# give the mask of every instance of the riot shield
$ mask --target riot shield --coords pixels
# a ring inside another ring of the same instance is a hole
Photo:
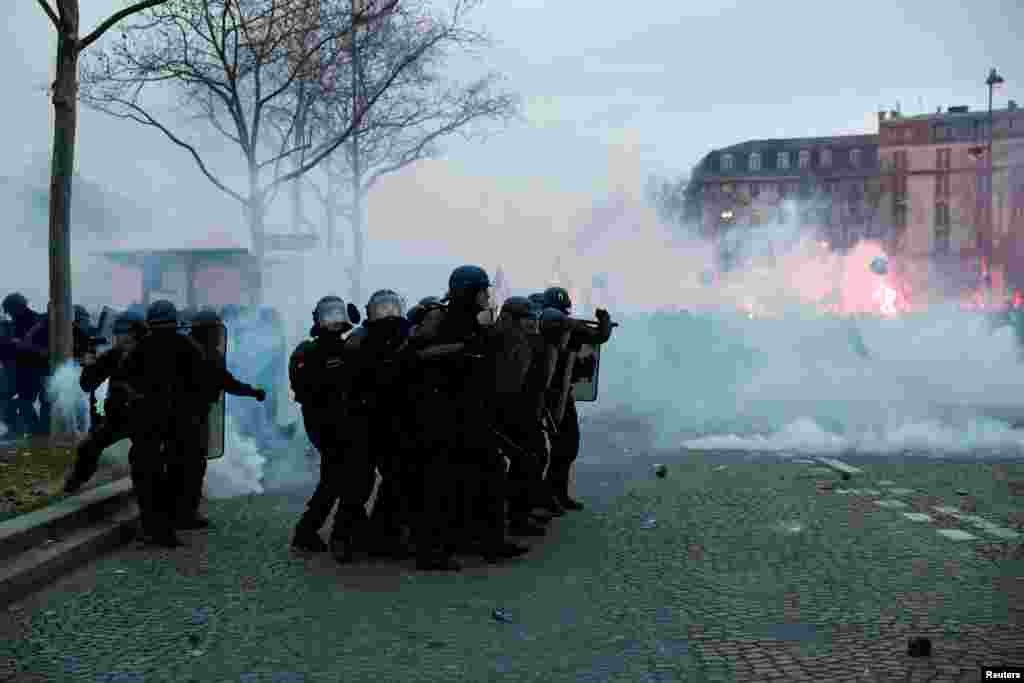
[[[584,344],[577,356],[576,366],[573,377],[572,389],[574,400],[582,402],[593,402],[597,400],[599,383],[600,349],[599,345]]]
[[[208,413],[201,418],[200,427],[200,443],[205,452],[207,461],[223,457],[225,450],[226,410],[225,393],[219,389],[216,400],[209,406]],[[222,322],[201,322],[183,326],[190,336],[202,347],[208,361],[220,368],[226,368],[227,338],[227,330]]]
[[[570,351],[565,354],[565,364],[563,374],[558,385],[559,393],[559,398],[554,417],[557,425],[561,425],[564,417],[569,395],[573,388],[572,380],[573,372],[575,367],[577,355],[577,351]]]

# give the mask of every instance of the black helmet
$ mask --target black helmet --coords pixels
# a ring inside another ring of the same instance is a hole
[[[458,293],[472,293],[481,289],[485,289],[491,286],[489,277],[485,270],[477,266],[469,265],[465,265],[457,268],[453,271],[449,279],[449,296],[458,296]]]
[[[91,318],[91,316],[87,309],[82,305],[78,304],[73,306],[74,320],[80,324],[88,324]]]
[[[555,308],[567,313],[572,305],[568,292],[564,288],[555,286],[549,288],[543,293],[544,303],[544,307]]]
[[[418,302],[418,306],[441,305],[441,298],[434,296],[426,296]]]
[[[416,324],[420,324],[425,313],[425,309],[421,304],[416,304],[409,309],[406,314],[406,319],[411,323]]]
[[[114,335],[137,334],[145,329],[145,322],[143,316],[134,311],[126,311],[118,316],[115,321],[112,330]]]
[[[544,309],[540,317],[541,320],[547,322],[565,322],[568,318],[567,314],[563,311],[559,309],[550,307]]]
[[[178,319],[178,313],[176,307],[171,301],[165,300],[159,300],[151,303],[146,312],[146,322],[151,326],[176,326]]]
[[[501,316],[516,319],[531,317],[533,313],[533,308],[529,299],[519,296],[515,296],[507,298],[501,307]]]
[[[28,305],[27,299],[21,294],[16,292],[10,294],[3,299],[2,306],[3,311],[10,315],[27,309]]]
[[[329,309],[334,309],[341,308],[343,312],[342,317],[350,326],[354,326],[359,323],[361,316],[356,306],[351,303],[346,304],[340,297],[333,295],[329,295],[322,298],[317,304],[313,312],[314,327],[319,326],[323,312]]]
[[[199,311],[192,317],[192,325],[213,325],[222,324],[223,322],[221,318],[215,310],[210,308],[206,308]]]
[[[405,312],[405,300],[395,291],[389,289],[377,290],[372,294],[366,306],[367,320],[372,321],[388,318],[400,318],[404,316]]]

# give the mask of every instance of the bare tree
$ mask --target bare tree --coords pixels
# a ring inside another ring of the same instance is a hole
[[[488,132],[480,123],[513,119],[518,113],[518,96],[500,89],[501,76],[492,72],[466,83],[449,77],[452,59],[472,56],[492,43],[486,35],[463,24],[469,12],[480,4],[475,0],[460,3],[442,39],[436,42],[394,81],[388,91],[370,108],[341,151],[329,156],[323,165],[323,185],[309,183],[323,209],[327,231],[327,248],[332,253],[337,245],[339,218],[350,223],[352,234],[351,264],[349,270],[352,299],[362,300],[361,284],[365,258],[365,197],[380,179],[422,159],[439,157],[441,140],[456,134],[466,139],[483,138]],[[374,25],[372,30],[358,31],[349,45],[351,98],[329,97],[314,105],[308,126],[332,131],[344,125],[368,94],[382,60],[385,64],[423,42],[423,37],[437,29],[424,4],[402,3],[412,21],[401,22],[387,21]]]
[[[47,0],[36,1],[50,19],[58,34],[55,79],[52,85],[52,99],[55,117],[49,202],[50,268],[50,303],[48,312],[50,321],[49,350],[51,368],[55,369],[68,360],[73,354],[70,252],[70,214],[77,128],[78,65],[81,53],[117,23],[128,16],[163,3],[168,0],[145,0],[131,5],[113,14],[83,38],[79,37],[79,0],[56,0],[56,12]],[[51,426],[58,432],[56,420]]]
[[[350,69],[346,50],[354,30],[388,15],[391,22],[407,20],[395,0],[363,2],[354,13],[351,0],[172,0],[164,6],[147,11],[144,22],[131,26],[87,68],[82,100],[94,109],[155,128],[191,155],[203,175],[220,190],[241,204],[252,236],[254,267],[249,287],[257,301],[261,300],[266,210],[282,185],[300,179],[329,156],[350,137],[367,113],[409,66],[446,37],[450,23],[441,17],[401,54],[380,55],[359,107],[352,109],[349,119],[333,129],[317,128],[296,144],[292,127],[309,104],[325,92],[333,97],[352,98],[339,84],[346,82],[340,76]],[[200,121],[239,150],[247,183],[234,188],[226,173],[217,173],[183,132],[175,132],[141,98],[151,85],[171,84],[179,96],[181,109],[190,113],[192,121]]]

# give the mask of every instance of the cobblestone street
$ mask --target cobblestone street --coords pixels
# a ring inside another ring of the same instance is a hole
[[[362,562],[339,568],[327,557],[293,557],[286,547],[305,492],[277,493],[211,502],[208,513],[218,526],[210,532],[184,532],[187,548],[162,552],[129,547],[98,560],[5,612],[0,625],[0,681],[236,681],[250,683],[297,681],[765,681],[770,680],[977,681],[981,664],[1024,664],[1024,560],[1019,556],[1022,464],[949,463],[907,459],[841,459],[861,470],[845,480],[838,471],[805,461],[706,453],[622,457],[588,440],[575,486],[588,509],[552,521],[547,538],[530,540],[533,552],[504,566],[490,567],[470,558],[457,576],[415,573],[410,562]],[[906,641],[915,635],[931,638],[931,657],[909,658]],[[667,478],[653,477],[652,463],[666,463]]]

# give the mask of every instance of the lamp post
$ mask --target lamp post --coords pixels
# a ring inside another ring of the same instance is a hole
[[[1004,79],[998,73],[996,69],[992,68],[985,82],[988,87],[988,119],[987,164],[988,165],[986,186],[987,198],[987,223],[988,233],[986,241],[985,257],[987,261],[984,276],[990,301],[992,294],[992,278],[991,274],[995,235],[994,204],[994,177],[993,141],[994,135],[993,93],[996,86],[1004,83]]]

